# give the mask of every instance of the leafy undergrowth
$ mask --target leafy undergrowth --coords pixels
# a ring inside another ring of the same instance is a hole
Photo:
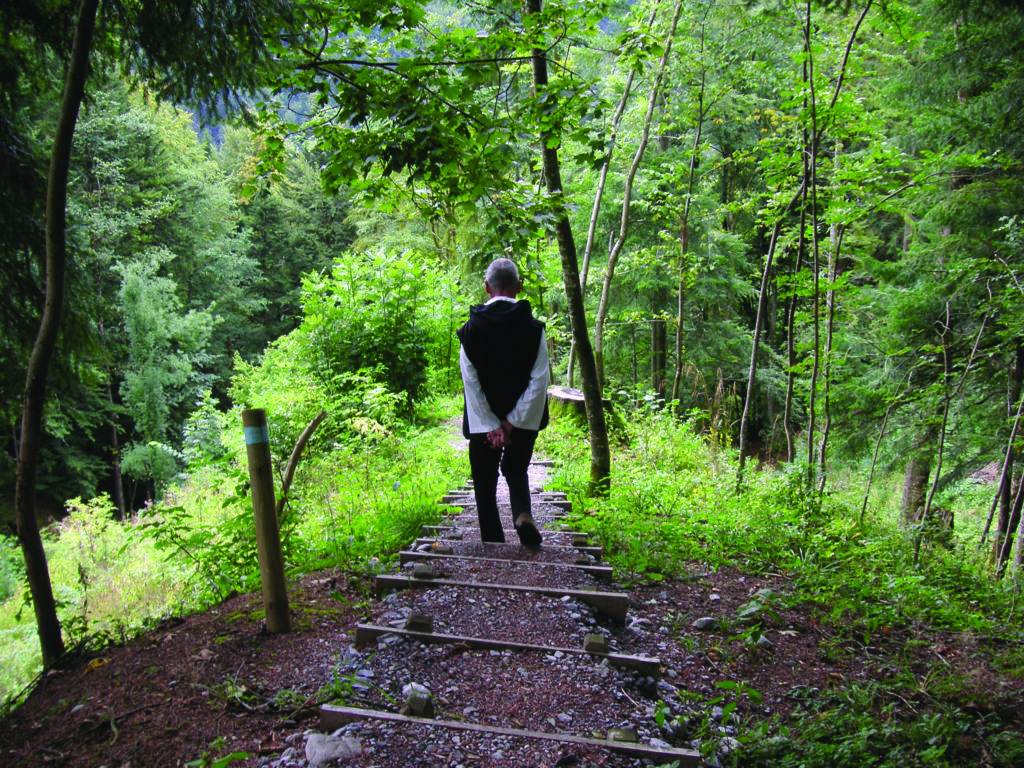
[[[926,541],[919,566],[913,564],[912,541],[896,524],[896,510],[882,505],[860,522],[858,489],[844,487],[820,497],[805,491],[801,467],[750,471],[743,491],[737,494],[735,453],[710,442],[663,412],[631,416],[616,455],[612,486],[607,499],[587,498],[587,443],[581,430],[559,424],[542,439],[542,449],[559,462],[552,486],[567,491],[575,506],[571,526],[594,533],[607,548],[609,562],[639,583],[683,578],[695,568],[736,568],[747,574],[782,576],[788,585],[774,607],[808,610],[827,630],[817,651],[824,659],[844,657],[867,668],[869,680],[825,679],[783,716],[749,713],[730,759],[741,765],[1019,765],[1024,758],[1024,724],[1016,707],[1024,690],[1024,622],[1016,610],[1013,584],[994,580],[971,543]]]

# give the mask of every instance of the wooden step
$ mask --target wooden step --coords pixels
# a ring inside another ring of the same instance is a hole
[[[628,594],[553,587],[541,587],[493,583],[471,582],[443,579],[417,579],[410,576],[398,575],[378,575],[375,579],[375,587],[378,593],[401,589],[426,589],[449,586],[477,589],[511,591],[538,594],[554,597],[567,596],[590,605],[618,624],[624,624],[628,609]]]
[[[320,707],[320,728],[324,731],[333,731],[348,723],[359,720],[370,720],[456,730],[601,748],[616,753],[663,762],[676,760],[680,766],[700,766],[702,762],[699,752],[677,748],[664,748],[638,743],[598,739],[574,735],[493,726],[457,721],[419,718],[389,712],[325,704]]]
[[[568,655],[589,656],[599,659],[607,659],[610,664],[634,670],[651,677],[660,677],[660,660],[655,658],[612,653],[591,652],[581,648],[556,647],[505,640],[416,631],[386,626],[360,623],[356,628],[356,645],[364,645],[383,635],[394,634],[424,642],[467,646],[487,650],[504,650],[529,651],[552,654],[557,651]]]
[[[432,559],[447,560],[461,560],[507,564],[521,564],[533,567],[558,568],[571,569],[602,578],[611,578],[613,570],[611,566],[585,565],[570,563],[504,558],[492,558],[488,557],[430,552],[408,551],[401,551],[399,554],[401,563],[419,560]]]
[[[563,550],[567,552],[576,551],[592,555],[598,560],[603,556],[603,546],[578,546],[551,544],[547,543],[550,534],[559,532],[552,532],[541,529],[545,537],[544,549]],[[436,541],[452,544],[458,544],[470,540],[463,538],[458,538],[437,536],[433,537],[425,536],[415,540],[413,546],[419,546],[425,544],[430,544]],[[456,526],[424,526],[424,528],[438,528],[440,533],[446,533],[450,531],[460,531]],[[519,548],[519,544],[506,542],[507,543],[493,543],[489,546],[498,547],[514,547]],[[470,542],[477,543],[477,539]]]

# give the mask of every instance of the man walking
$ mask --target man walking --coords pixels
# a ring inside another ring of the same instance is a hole
[[[527,473],[538,431],[547,425],[548,358],[543,324],[534,318],[528,301],[515,299],[523,287],[516,265],[509,259],[501,258],[492,262],[485,271],[484,287],[490,299],[484,304],[471,307],[469,321],[457,331],[461,344],[460,359],[465,401],[463,431],[469,442],[469,455],[482,542],[505,542],[496,500],[499,467],[507,482],[514,526],[523,545],[532,548],[540,547],[542,538],[532,518],[528,477]]]

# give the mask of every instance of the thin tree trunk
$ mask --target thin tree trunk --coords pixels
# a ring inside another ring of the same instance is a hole
[[[903,492],[901,504],[901,520],[904,527],[909,527],[917,523],[921,517],[920,512],[926,492],[931,463],[929,456],[923,453],[924,447],[930,444],[933,434],[931,430],[927,430],[917,441],[913,453],[905,469]]]
[[[1014,528],[1018,527],[1022,517],[1022,506],[1024,506],[1024,478],[1022,478],[1018,485],[1010,513],[1010,519],[1008,527],[1008,533],[1004,538],[997,562],[997,577],[1002,577],[1005,571],[1005,567],[1013,544],[1014,537],[1012,532]],[[1019,556],[1020,545],[1018,543],[1018,554]]]
[[[635,77],[635,71],[631,69],[627,76],[623,92],[613,116],[610,133],[608,151],[600,171],[588,226],[588,230],[584,250],[581,277],[581,288],[585,294],[599,215],[603,200],[603,195],[610,166],[617,140],[619,126],[629,99]],[[647,20],[647,31],[651,29],[656,17],[659,0]]]
[[[983,319],[962,376],[954,392],[950,393],[948,380],[951,372],[949,347],[947,336],[951,328],[951,313],[950,302],[946,299],[945,322],[940,338],[943,354],[944,376],[944,397],[935,472],[922,513],[919,528],[915,539],[914,556],[915,566],[919,561],[920,547],[929,517],[941,474],[949,412],[951,400],[959,395],[972,367],[983,334],[987,324],[988,316]]]
[[[581,290],[585,298],[590,265],[596,234],[597,224],[603,200],[603,195],[610,166],[617,140],[619,126],[630,96],[635,76],[635,70],[631,69],[628,73],[624,88],[612,120],[607,154],[601,166],[588,226],[587,238],[584,249],[581,276]],[[575,368],[575,341],[570,343],[567,377],[569,386],[573,387]],[[660,0],[658,0],[647,19],[647,31],[653,26]]]
[[[576,345],[588,422],[591,453],[591,491],[598,493],[607,493],[610,483],[610,450],[602,400],[600,383],[588,334],[575,243],[565,204],[557,150],[549,145],[547,132],[542,131],[540,138],[546,188],[553,203],[556,216],[556,231],[573,337]],[[535,90],[539,93],[544,91],[548,84],[546,58],[543,50],[536,48],[532,50],[532,64]],[[541,0],[526,0],[527,13],[537,15],[541,13]]]
[[[121,466],[120,442],[116,419],[111,424],[112,480],[114,502],[119,514],[120,519],[125,520],[128,514],[125,499]],[[108,382],[108,399],[113,407],[114,403],[111,385]]]
[[[893,409],[897,404],[902,393],[903,388],[901,388],[887,406],[875,445],[866,485],[859,518],[859,525],[863,525],[864,519],[875,472],[880,446],[884,438],[889,418]],[[908,374],[904,387],[909,386],[912,371]]]
[[[780,214],[772,232],[761,278],[751,354],[748,372],[748,378],[739,431],[739,461],[737,479],[737,492],[742,488],[746,451],[746,436],[755,381],[760,334],[767,302],[767,288],[771,273],[772,262],[784,219],[803,195],[804,189],[802,184],[800,189]]]
[[[702,136],[704,113],[704,101],[706,81],[706,69],[702,69],[700,88],[698,94],[698,112],[696,128],[689,163],[686,196],[680,226],[680,251],[677,305],[677,324],[675,338],[675,358],[676,362],[671,395],[672,401],[678,401],[683,366],[682,359],[682,342],[683,334],[687,268],[687,259],[689,248],[689,219],[698,153]],[[700,50],[703,57],[705,28],[702,24]]]
[[[816,108],[816,96],[814,82],[814,69],[810,38],[811,16],[811,2],[807,0],[806,9],[805,40],[805,52],[808,78],[811,126],[810,133],[810,178],[812,266],[812,328],[813,332],[812,365],[809,385],[807,447],[808,471],[807,480],[808,488],[814,487],[817,470],[817,458],[815,454],[815,446],[817,382],[820,368],[820,259],[818,235],[817,182],[816,178],[818,135]]]
[[[826,338],[824,356],[824,382],[823,401],[824,421],[818,450],[820,465],[818,492],[823,493],[827,476],[826,456],[831,424],[830,391],[832,376],[832,353],[835,311],[835,283],[838,276],[838,266],[843,236],[843,229],[834,223],[831,229],[828,271],[829,286],[826,292]]]
[[[638,365],[636,349],[636,329],[635,324],[630,323],[631,355],[632,390],[634,394],[633,397],[635,400],[638,384]]]
[[[801,213],[798,237],[798,244],[794,258],[791,291],[787,307],[787,387],[784,411],[784,428],[787,444],[787,462],[791,463],[795,457],[792,414],[796,375],[795,318],[798,301],[796,284],[803,262],[805,243],[804,232],[806,198],[801,203]]]
[[[63,655],[64,647],[45,555],[35,511],[35,494],[48,370],[53,357],[63,312],[66,264],[66,213],[68,176],[74,132],[88,71],[88,63],[99,0],[81,0],[56,133],[51,153],[46,196],[46,298],[38,332],[27,368],[22,414],[21,437],[16,472],[15,513],[38,630],[44,666],[51,667]]]
[[[1013,452],[1013,445],[1018,434],[1024,409],[1024,395],[1018,399],[1017,410],[1011,430],[997,486],[997,491],[993,499],[979,543],[979,547],[983,546],[990,530],[995,509],[1001,498],[1003,485],[1008,481],[1008,471],[1011,467]]]
[[[651,378],[652,388],[660,397],[664,398],[666,381],[665,374],[666,368],[667,336],[666,321],[658,316],[651,321]]]
[[[1016,537],[1017,541],[1017,546],[1014,564],[1014,569],[1017,575],[1019,576],[1024,565],[1024,515],[1021,515]],[[1021,487],[1024,487],[1024,480],[1021,480]],[[1020,489],[1018,489],[1018,495],[1020,495]]]
[[[657,103],[661,85],[672,49],[672,44],[682,9],[682,0],[677,0],[668,32],[665,38],[663,51],[654,80],[642,126],[641,136],[630,167],[625,178],[619,232],[609,252],[602,285],[595,323],[594,338],[594,351],[599,380],[604,382],[604,357],[603,343],[604,329],[609,307],[611,285],[617,260],[627,240],[633,183],[649,142],[650,128]]]
[[[856,22],[848,38],[829,105],[830,110],[836,104],[844,82],[845,71],[851,51],[860,28],[872,4],[872,0],[869,0]],[[738,489],[742,484],[743,469],[745,458],[743,448],[746,441],[746,432],[748,408],[748,404],[744,403],[744,414],[741,420],[739,441],[740,445],[740,466],[738,476]],[[752,357],[750,372],[752,376],[756,371],[756,357],[758,342],[758,333],[754,333]],[[787,436],[789,460],[792,460],[792,451],[790,426],[787,422]],[[748,378],[747,393],[749,398],[753,389],[753,382]],[[788,322],[790,332],[788,338],[793,339],[792,328],[792,314]],[[787,404],[791,407],[793,391],[789,390],[787,397]],[[795,357],[791,349],[790,360],[790,369],[795,363]],[[806,172],[801,187],[801,193],[806,189]],[[801,242],[803,237],[803,227],[801,226]],[[764,277],[762,283],[762,291],[765,286]],[[792,306],[792,312],[795,312],[795,306]],[[795,199],[790,205],[795,204]]]
[[[1004,458],[1005,462],[1004,470],[1000,475],[995,498],[999,513],[996,522],[996,530],[993,538],[990,558],[993,563],[1001,567],[1000,555],[1002,551],[1002,544],[1012,526],[1010,520],[1013,503],[1013,481],[1015,457],[1015,453],[1012,448]]]
[[[1015,458],[1015,452],[1012,439],[1004,458],[1004,465],[1001,473],[999,487],[999,514],[995,538],[993,542],[992,557],[997,566],[997,571],[1001,576],[1009,553],[1008,549],[1004,551],[1003,543],[1012,533],[1015,524],[1013,517],[1014,500],[1012,492]],[[1013,374],[1010,379],[1010,384],[1007,401],[1008,410],[1020,396],[1024,377],[1024,346],[1018,346]],[[1024,483],[1024,474],[1020,482]]]

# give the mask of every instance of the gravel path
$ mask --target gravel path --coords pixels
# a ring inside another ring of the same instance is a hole
[[[347,648],[335,675],[346,705],[399,713],[412,686],[426,688],[437,719],[604,739],[613,728],[633,728],[641,743],[665,747],[654,719],[658,681],[591,656],[557,651],[479,650],[460,644],[425,643],[397,634],[385,634],[363,648]],[[485,638],[542,645],[549,648],[581,648],[588,633],[604,636],[611,652],[618,652],[623,631],[612,626],[589,606],[572,598],[513,591],[439,585],[388,593],[372,606],[369,619],[373,624],[403,628],[412,612],[430,615],[435,633]],[[451,496],[465,496],[465,507],[456,510],[443,524],[455,526],[462,537],[451,538],[451,532],[436,532],[454,557],[418,559],[401,567],[408,574],[417,562],[430,562],[436,577],[475,583],[619,591],[612,581],[577,566],[601,564],[572,547],[572,535],[556,531],[564,510],[552,494],[540,494],[548,468],[534,464],[530,469],[534,517],[549,546],[534,552],[520,546],[510,518],[506,484],[499,482],[499,502],[507,544],[481,544],[475,507],[463,488]],[[348,724],[328,738],[358,745],[358,750],[338,764],[365,766],[638,766],[655,764],[603,748],[422,725],[369,720]],[[432,552],[429,537],[406,548]],[[284,768],[290,764],[279,759],[273,765]],[[636,648],[634,632],[629,644]]]

